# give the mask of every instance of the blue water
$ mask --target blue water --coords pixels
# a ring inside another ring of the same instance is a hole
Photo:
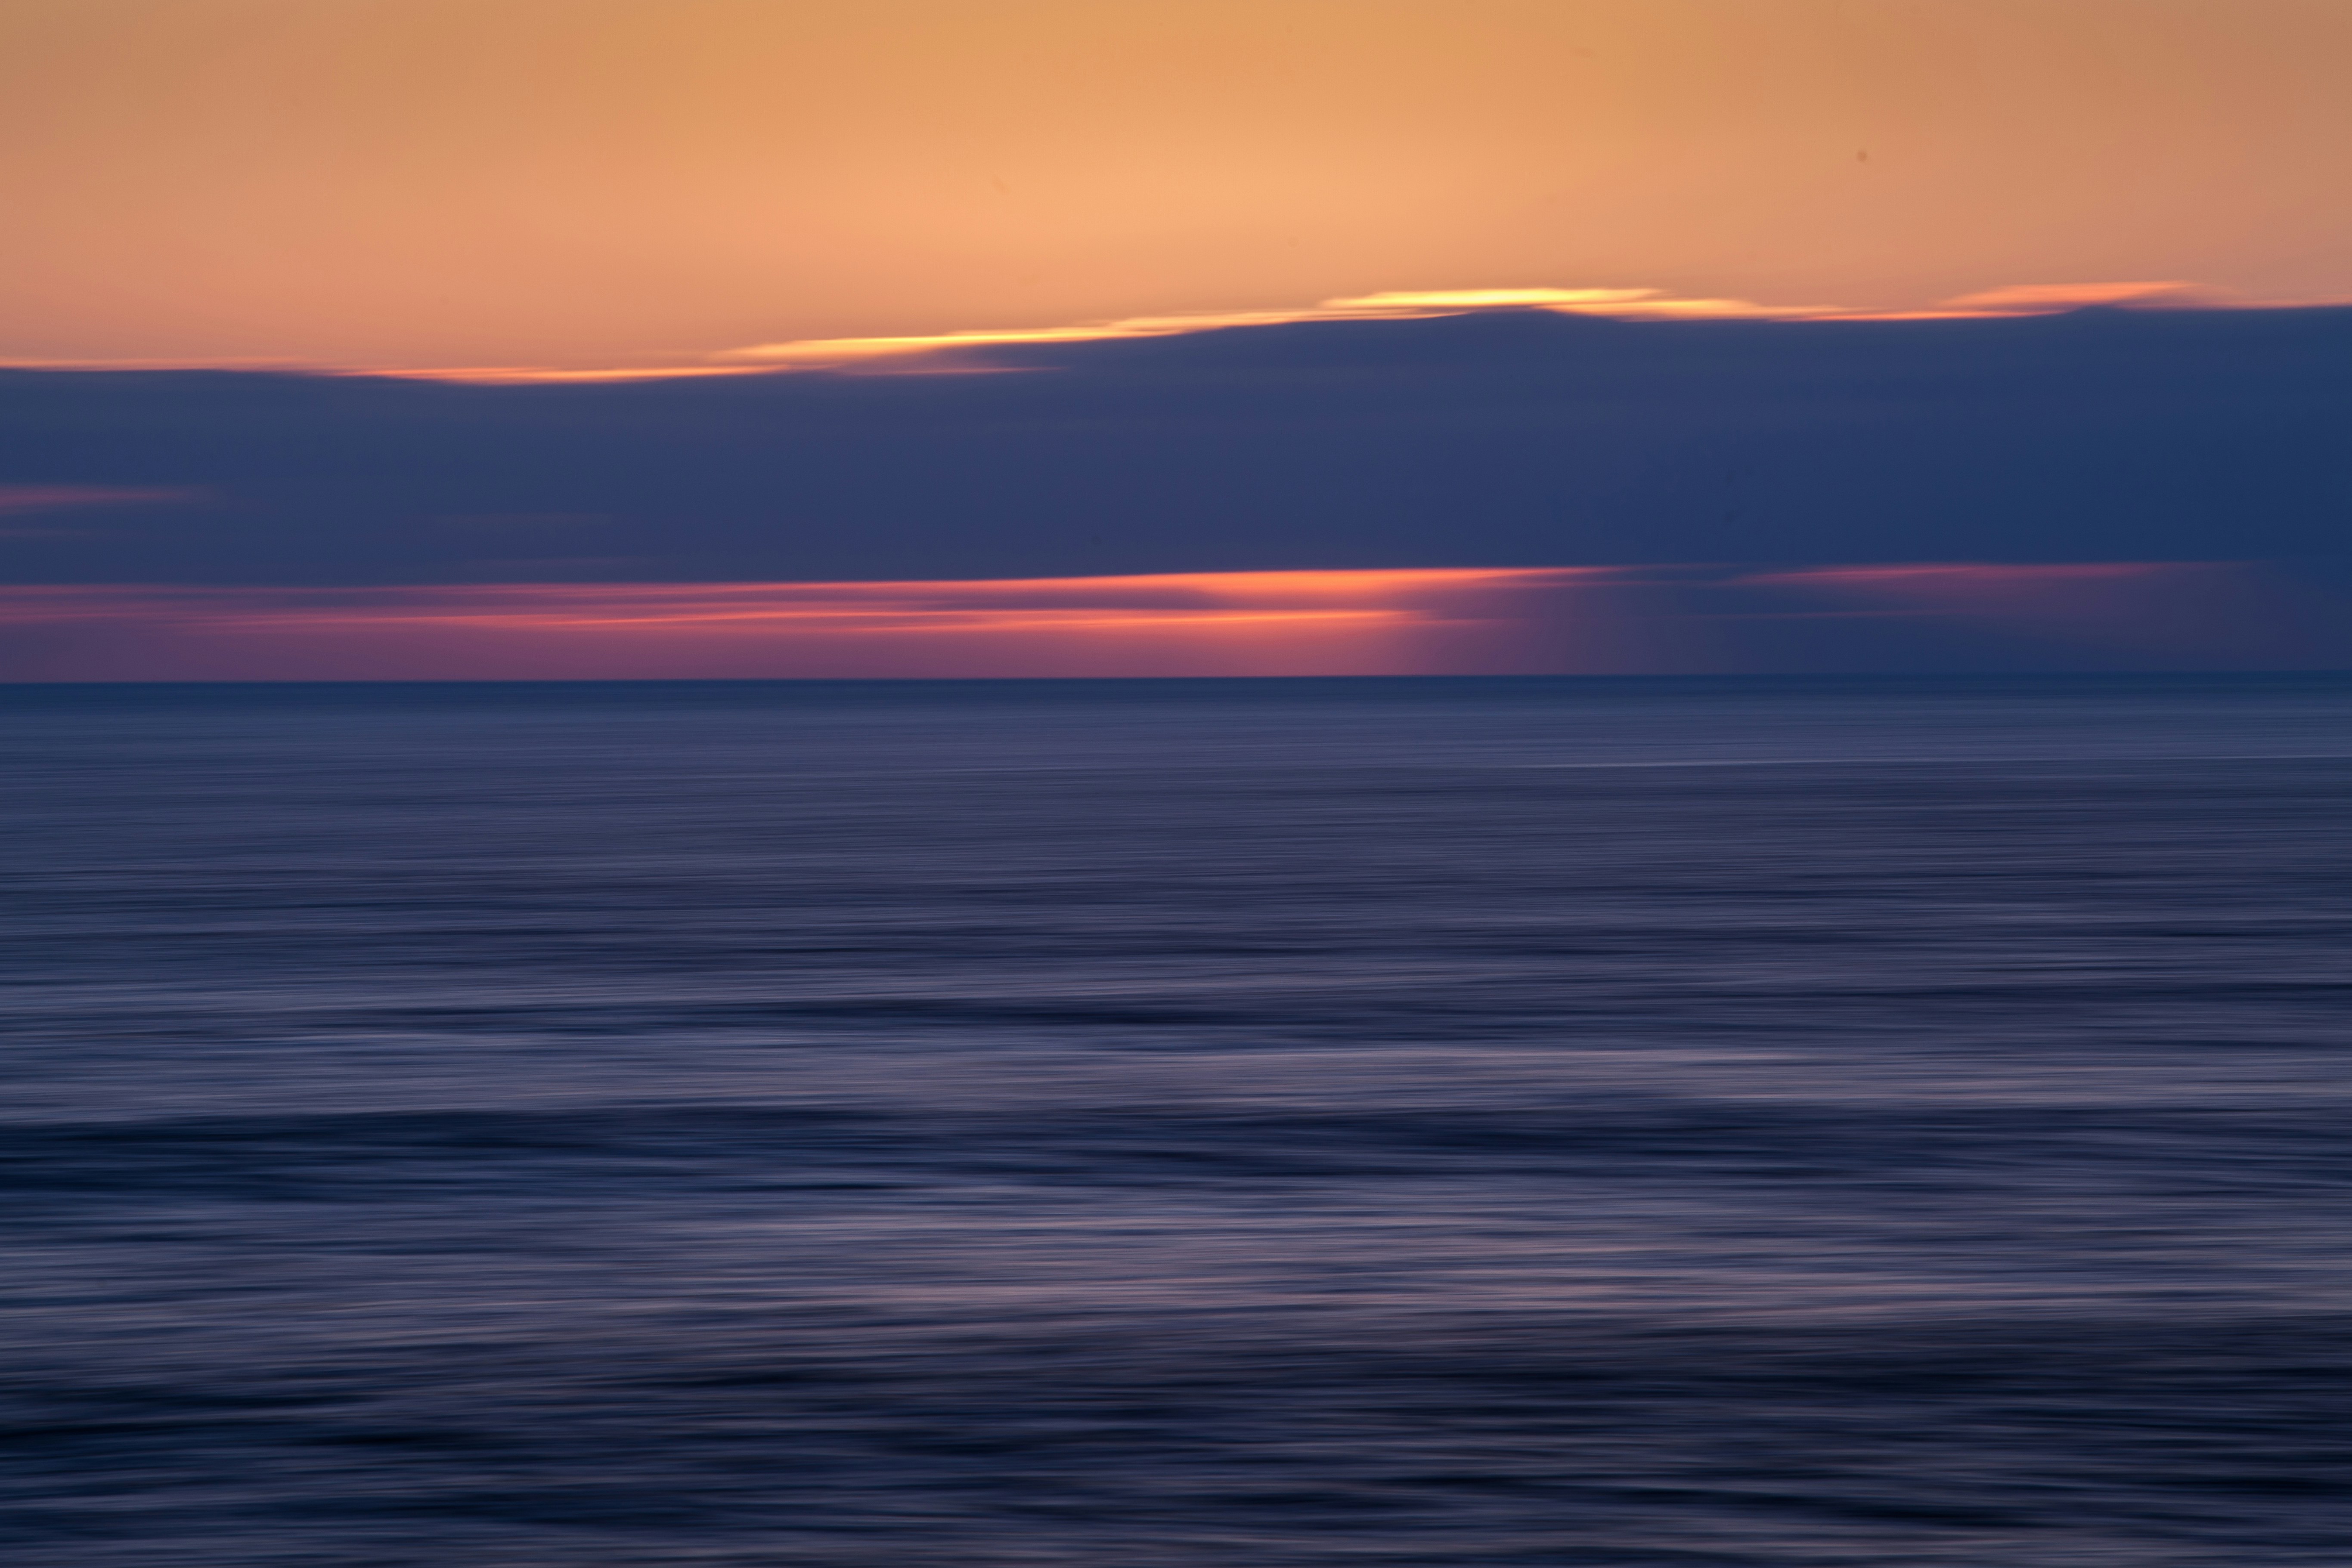
[[[22,1562],[46,1568],[635,1568],[1499,1564],[2228,1568],[2352,1563],[2347,936],[2352,935],[2352,680],[1456,681],[24,688],[4,691],[6,1092],[0,1102],[0,1343],[9,1364],[0,1496]]]

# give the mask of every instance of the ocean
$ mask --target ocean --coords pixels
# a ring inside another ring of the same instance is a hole
[[[2351,678],[2113,676],[2035,679],[1512,679],[18,687],[0,689],[6,1092],[0,1099],[0,1354],[7,1362],[0,1512],[29,1568],[1385,1568],[1386,1564],[1599,1568],[2255,1568],[2352,1563]]]

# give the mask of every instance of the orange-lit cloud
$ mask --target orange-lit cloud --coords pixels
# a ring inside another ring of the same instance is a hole
[[[979,373],[992,367],[958,360],[959,351],[1168,337],[1234,328],[1331,322],[1421,319],[1495,310],[1538,310],[1630,321],[1764,320],[1911,320],[2047,315],[2097,306],[2259,308],[2182,281],[2011,285],[1903,310],[1837,305],[1764,305],[1746,299],[1680,298],[1652,288],[1572,288],[1540,287],[1392,291],[1326,300],[1312,306],[1134,318],[1055,327],[961,329],[935,334],[799,340],[726,350],[710,357],[716,363],[583,371],[497,367],[361,371],[420,379],[491,384],[619,382],[793,371],[887,368],[891,373]]]
[[[0,680],[526,679],[1336,675],[1548,673],[1631,674],[1908,667],[2330,667],[2352,658],[2340,606],[2303,601],[2245,569],[2210,563],[1848,566],[1769,573],[1691,567],[1237,572],[983,581],[506,585],[324,589],[37,587],[0,590]]]
[[[286,370],[478,384],[582,384],[764,374],[790,371],[886,368],[893,374],[982,374],[995,368],[957,360],[959,351],[1168,337],[1234,328],[1334,322],[1423,319],[1496,310],[1538,310],[1630,321],[1768,320],[1903,320],[2018,317],[2060,313],[2094,306],[2261,308],[2267,305],[2344,303],[2339,299],[2257,303],[2185,281],[2014,284],[1902,309],[1836,304],[1761,304],[1748,299],[1678,297],[1657,288],[1529,287],[1382,291],[1297,307],[1193,312],[1039,327],[961,329],[936,333],[798,340],[720,350],[696,362],[561,368],[526,365],[397,367],[241,362],[236,368]],[[204,369],[203,361],[0,361],[17,369]]]
[[[1572,288],[1542,287],[1385,291],[1361,297],[1332,298],[1309,307],[1136,318],[1063,327],[962,330],[929,335],[807,340],[740,348],[715,356],[722,361],[756,361],[785,369],[830,368],[967,350],[1171,336],[1227,328],[1316,322],[1416,319],[1500,309],[1533,309],[1625,320],[1869,320],[2043,315],[2096,306],[2188,304],[2223,308],[2237,304],[2185,282],[2123,283],[2011,285],[1899,311],[1839,305],[1764,305],[1747,299],[1680,298],[1654,288]],[[578,372],[509,371],[424,371],[448,379],[553,380],[583,379]],[[712,373],[710,370],[595,373],[597,379]]]
[[[1508,664],[1524,611],[1516,596],[1610,575],[1604,571],[1454,569],[1427,570],[1286,571],[983,581],[664,584],[541,584],[369,589],[28,588],[0,591],[0,618],[26,647],[49,651],[0,661],[14,678],[137,678],[121,671],[173,669],[175,678],[621,678],[656,676],[958,676],[1420,674]]]
[[[2176,280],[2157,282],[2104,282],[2013,285],[1959,296],[1942,302],[1940,308],[1948,311],[2000,314],[2027,314],[2074,309],[2095,306],[2168,304],[2226,304],[2191,282]]]
[[[759,361],[784,368],[815,368],[961,350],[1171,336],[1228,328],[1337,321],[1418,319],[1495,309],[1539,309],[1632,319],[1658,319],[1820,318],[1854,313],[1826,307],[1768,307],[1743,300],[1676,298],[1652,288],[1496,287],[1493,288],[1385,291],[1362,297],[1333,298],[1306,307],[1132,318],[1072,326],[956,330],[940,334],[807,340],[754,346],[725,351],[720,360]]]
[[[2190,277],[2256,303],[2352,296],[2352,8],[2326,0],[877,0],[856,5],[794,0],[12,0],[0,9],[1,361],[614,371],[708,367],[726,350],[1253,313],[1288,302],[1456,297],[1530,279],[1574,289],[1654,288],[1649,310],[1909,310],[2040,281]]]

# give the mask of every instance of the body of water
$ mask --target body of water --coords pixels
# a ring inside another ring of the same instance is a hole
[[[2352,1563],[2352,1151],[2347,1148],[2352,679],[1516,680],[23,688],[3,691],[6,1091],[0,1102],[0,1350],[7,1363],[0,1512],[38,1568],[1295,1568],[1517,1564],[1580,1568],[2260,1568]]]

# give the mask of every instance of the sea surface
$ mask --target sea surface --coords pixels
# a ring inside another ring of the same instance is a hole
[[[2,690],[0,1355],[7,1363],[0,1513],[26,1568],[1383,1568],[1390,1564],[1591,1568],[2253,1568],[2352,1564],[2352,679],[2125,677],[2035,680],[1517,680],[24,687]]]

